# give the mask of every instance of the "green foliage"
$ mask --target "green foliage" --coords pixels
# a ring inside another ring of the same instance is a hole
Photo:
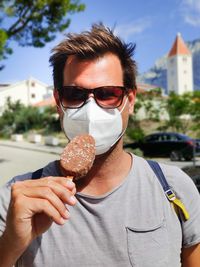
[[[145,108],[144,109],[146,116],[146,120],[154,122],[160,122],[159,128],[158,126],[156,131],[168,131],[181,132],[186,134],[188,130],[194,131],[196,137],[200,137],[200,91],[196,91],[192,93],[186,93],[182,95],[178,95],[171,91],[168,98],[161,97],[161,92],[159,88],[158,90],[137,94],[137,98],[136,98],[134,115],[130,116],[129,123],[126,133],[129,138],[133,140],[138,141],[143,140],[144,136],[145,135],[150,133],[149,129],[143,128],[141,120],[137,119],[137,115],[141,108]],[[162,113],[164,110],[167,114],[169,119],[163,120],[161,122]],[[154,101],[156,95],[156,102]],[[193,126],[190,125],[193,124]]]
[[[152,102],[155,98],[162,103],[162,99],[161,96],[162,92],[161,88],[157,88],[143,93],[138,93],[136,99],[134,107],[134,114],[130,116],[129,121],[129,123],[126,131],[126,135],[127,135],[129,139],[136,141],[143,141],[145,136],[145,133],[141,126],[141,121],[137,119],[137,115],[141,108],[145,109],[147,119],[154,121],[159,121],[160,119],[160,115],[161,105],[154,106],[156,105]]]
[[[56,106],[46,106],[44,109],[43,113],[42,111],[42,119],[43,125],[48,131],[49,132],[47,133],[56,131],[57,132],[61,131],[60,122],[59,117],[57,113]]]
[[[20,101],[12,102],[8,97],[5,107],[4,111],[1,117],[0,118],[0,134],[4,136],[6,131],[7,133],[9,128],[9,134],[16,133],[23,133],[27,131],[27,130],[47,128],[48,126],[48,132],[55,131],[60,131],[60,124],[58,116],[56,116],[57,112],[55,107],[51,107],[49,106],[45,107],[44,112],[40,112],[39,108],[37,107],[28,106],[28,107],[23,105]]]
[[[146,117],[150,119],[151,120],[159,121],[160,119],[160,112],[162,108],[162,104],[161,106],[162,100],[161,96],[162,94],[162,89],[158,87],[158,88],[153,89],[148,91],[148,92],[141,93],[137,95],[135,106],[135,115],[142,107],[145,109]],[[157,102],[155,106],[155,98]]]
[[[30,107],[25,107],[23,108],[16,114],[15,119],[15,132],[18,133],[22,133],[24,132],[26,128],[30,130],[31,129],[40,129],[41,125],[42,116],[41,115],[38,108],[29,106]]]
[[[138,156],[143,157],[144,157],[144,154],[142,150],[138,148],[137,149],[125,148],[125,151],[133,153]]]
[[[80,3],[80,0],[0,0],[0,60],[5,59],[7,54],[12,53],[12,49],[8,48],[8,44],[10,40],[15,40],[19,45],[24,46],[44,47],[47,42],[54,40],[56,36],[56,32],[62,32],[70,25],[70,20],[67,15],[82,11],[85,9],[85,5]]]
[[[0,118],[0,129],[2,129],[5,125],[9,126],[13,126],[15,121],[15,118],[18,113],[24,106],[19,100],[15,102],[12,102],[10,98],[11,97],[8,97],[5,105],[5,109],[1,117]]]
[[[140,126],[141,125],[136,125],[135,127],[131,126],[133,127],[127,127],[126,133],[129,138],[135,141],[143,141],[145,136],[145,134],[143,130]]]
[[[174,131],[176,132],[180,131],[184,133],[186,132],[187,126],[188,121],[186,120],[184,121],[182,118],[184,115],[188,115],[191,114],[192,96],[192,94],[190,93],[186,93],[182,95],[178,95],[173,92],[170,92],[170,93],[167,100],[165,108],[169,116],[169,120],[164,124],[163,129],[167,129],[170,128]],[[184,123],[185,122],[186,122],[186,124]]]
[[[193,95],[193,100],[191,106],[191,110],[190,110],[192,117],[194,123],[195,123],[193,127],[192,128],[193,131],[196,132],[197,137],[200,138],[200,91],[195,91]]]

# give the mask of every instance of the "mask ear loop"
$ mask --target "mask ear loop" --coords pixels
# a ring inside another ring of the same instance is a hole
[[[65,113],[64,109],[60,101],[59,105],[59,109],[61,109],[63,113]]]
[[[127,97],[123,106],[121,110],[120,111],[120,115],[122,113],[127,103],[128,99],[128,97]]]
[[[117,139],[110,147],[111,147],[116,143],[117,143],[118,140],[122,137],[125,132],[127,128],[127,126],[122,132]],[[127,103],[128,99],[128,97],[127,97],[125,102],[122,108],[119,113],[120,113],[120,116],[123,111]]]

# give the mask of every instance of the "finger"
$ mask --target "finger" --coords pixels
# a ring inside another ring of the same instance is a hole
[[[19,182],[16,183],[20,183],[19,186],[33,187],[34,186],[50,186],[50,187],[56,183],[57,183],[63,186],[69,190],[73,192],[76,186],[74,182],[68,177],[56,177],[48,176],[50,177],[45,177],[40,179],[34,180],[27,180]]]
[[[38,183],[37,186],[37,187],[34,185],[35,186],[30,186],[30,184],[28,184],[27,188],[37,188],[39,187],[40,187],[42,191],[44,187],[46,191],[46,188],[50,188],[63,202],[67,204],[72,205],[72,206],[76,204],[76,199],[74,196],[74,195],[76,192],[76,190],[74,186],[73,182],[72,182],[68,180],[65,182],[69,185],[68,186],[67,188],[65,187],[61,184],[51,179],[48,179],[47,182]],[[68,187],[70,187],[70,191],[68,188]],[[71,190],[72,187],[72,192]]]
[[[45,181],[39,181],[36,183],[32,183],[32,181],[18,182],[12,185],[12,197],[16,197],[20,194],[24,194],[28,196],[30,193],[30,196],[35,197],[40,197],[44,198],[45,197],[45,193],[47,190],[47,195],[50,190],[55,194],[65,203],[73,206],[75,205],[77,201],[74,195],[76,191],[74,187],[73,188],[72,192],[62,185],[54,181],[54,179],[48,179]],[[69,184],[72,181],[68,181]],[[30,189],[29,190],[29,191],[26,190]]]
[[[69,212],[66,208],[63,202],[49,187],[42,187],[38,188],[34,187],[35,188],[26,188],[26,191],[24,192],[23,193],[24,196],[28,198],[40,199],[47,200],[60,214],[64,219],[68,219],[70,217],[70,213]]]
[[[56,208],[52,205],[51,204],[48,200],[44,199],[34,199],[33,197],[34,205],[31,207],[30,212],[31,213],[32,213],[31,217],[37,213],[42,213],[46,214],[49,218],[57,224],[59,225],[63,225],[65,222],[64,218],[61,215]]]

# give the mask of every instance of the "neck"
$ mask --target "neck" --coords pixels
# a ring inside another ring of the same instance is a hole
[[[93,165],[93,166],[87,175],[83,178],[77,181],[76,180],[77,191],[86,194],[96,196],[102,195],[108,192],[120,184],[126,177],[131,167],[132,161],[131,155],[122,150],[122,138],[111,151],[102,155],[97,156]]]

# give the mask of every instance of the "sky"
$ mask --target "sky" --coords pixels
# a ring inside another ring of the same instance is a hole
[[[115,29],[115,33],[126,42],[131,42],[136,44],[136,48],[134,57],[138,67],[138,73],[142,73],[148,70],[154,64],[156,60],[169,52],[176,37],[177,33],[181,33],[181,36],[184,41],[191,41],[200,38],[200,0],[166,0],[164,1],[156,0],[80,0],[87,5],[85,11],[70,16],[71,20],[70,27],[66,29],[66,32],[81,32],[89,29],[93,23],[103,22],[105,26]],[[21,47],[15,42],[9,43],[13,49],[13,53],[5,62],[5,68],[0,73],[0,83],[13,83],[33,77],[48,85],[52,85],[52,70],[49,64],[49,58],[51,54],[51,49],[64,39],[64,34],[58,33],[56,39],[48,44],[43,48]]]

